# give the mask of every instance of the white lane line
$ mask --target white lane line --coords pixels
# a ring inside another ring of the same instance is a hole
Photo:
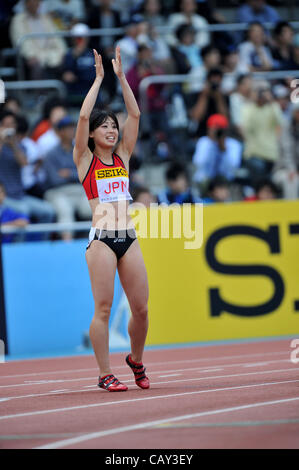
[[[263,362],[251,363],[245,364],[244,367],[257,367],[266,365],[270,365],[268,364],[272,361],[269,362],[268,360],[267,362]]]
[[[177,422],[182,420],[191,419],[219,414],[226,413],[254,408],[298,401],[299,397],[292,397],[294,398],[282,399],[256,403],[213,410],[167,418],[148,422],[145,422],[133,425],[109,429],[107,430],[89,433],[78,437],[57,441],[53,443],[35,447],[35,449],[56,449],[74,445],[91,440],[100,438],[125,432],[140,430],[150,427],[159,425],[166,422],[168,423]]]
[[[47,380],[33,381],[25,381],[25,383],[18,384],[14,384],[0,385],[0,389],[9,388],[22,387],[26,386],[39,385],[61,383],[67,383],[71,382],[84,381],[95,380],[95,377],[78,377],[80,378],[68,379]],[[150,371],[151,376],[165,372],[166,373],[179,372],[198,371],[202,371],[202,367],[196,367],[194,368],[174,369],[172,370]],[[221,366],[222,367],[208,368],[213,372],[216,370],[222,370],[226,368],[230,368],[239,366],[242,367],[249,363],[237,363],[235,364],[229,364]],[[273,363],[282,362],[286,362],[293,366],[294,366],[289,359],[285,359],[279,360],[268,361],[268,364]],[[128,372],[127,374],[117,374],[118,378],[124,379],[127,377],[131,377],[132,373]],[[208,371],[206,367],[204,367],[203,372],[207,373]]]
[[[181,376],[183,374],[169,374],[165,375],[161,375],[157,377],[159,378],[164,378],[177,376]]]
[[[194,377],[190,379],[184,379],[184,383],[189,382],[199,381],[213,379],[223,379],[235,377],[248,376],[264,374],[269,374],[279,372],[297,372],[298,374],[298,369],[281,369],[277,370],[273,370],[253,372],[234,374],[215,376],[201,377]],[[49,395],[49,392],[38,394],[32,394],[20,396],[4,397],[4,401],[15,399],[33,398],[46,396]],[[177,383],[177,380],[168,380],[170,381],[151,382],[151,385],[157,385]],[[86,387],[92,388],[96,388],[96,384],[88,386],[84,386],[84,389],[76,390],[70,390],[68,393],[86,392],[90,390],[85,390]],[[134,379],[126,380],[126,383],[134,383],[135,381]],[[89,391],[94,391],[93,389]]]
[[[23,374],[0,376],[0,379],[11,378],[26,377],[44,375],[53,375],[68,373],[72,373],[85,372],[99,369],[95,368],[87,368],[85,369],[74,369],[55,371],[36,372]],[[206,358],[188,359],[173,361],[156,362],[146,363],[147,367],[151,367],[157,365],[184,363],[188,362],[189,363],[210,361],[219,360],[219,356],[214,358]],[[278,355],[282,355],[288,356],[288,354],[285,350],[276,352],[256,353],[239,355],[227,356],[222,356],[221,359],[235,359],[255,357],[271,355],[271,356]],[[126,368],[128,365],[115,365],[114,368]],[[19,363],[22,362],[27,362],[25,361],[16,361],[5,363],[8,365],[12,364],[15,362]],[[56,358],[58,364],[62,358]],[[202,347],[198,347],[199,352]],[[192,350],[194,348],[188,348],[188,350]],[[173,348],[174,351],[178,349]],[[162,353],[164,350],[161,350]]]
[[[212,369],[208,369],[199,371],[202,373],[214,372],[218,371],[221,371],[225,368],[214,368]]]
[[[0,420],[25,417],[32,416],[55,413],[61,412],[78,410],[97,407],[129,403],[135,403],[138,401],[144,401],[153,400],[176,397],[183,396],[196,395],[206,393],[219,392],[223,391],[244,389],[276,385],[299,382],[299,380],[293,380],[289,381],[269,382],[268,383],[254,384],[238,386],[202,390],[190,392],[185,392],[173,394],[162,395],[139,398],[136,398],[124,400],[118,400],[110,402],[106,402],[75,406],[69,407],[44,410],[22,413],[12,415],[0,416]]]

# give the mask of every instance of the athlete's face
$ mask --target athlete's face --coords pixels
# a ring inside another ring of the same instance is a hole
[[[113,147],[117,142],[119,133],[116,124],[112,118],[108,117],[103,123],[92,132],[90,133],[90,137],[94,138],[95,145],[106,148],[109,147]]]

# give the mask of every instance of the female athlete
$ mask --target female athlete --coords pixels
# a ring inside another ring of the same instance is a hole
[[[82,105],[77,125],[73,155],[79,178],[84,188],[92,210],[92,223],[86,255],[95,307],[95,312],[90,328],[90,337],[100,371],[98,386],[109,391],[126,391],[128,387],[116,379],[111,370],[109,358],[109,333],[108,324],[113,297],[116,268],[129,303],[132,314],[128,326],[131,344],[131,353],[126,357],[126,361],[133,371],[136,384],[143,389],[149,388],[149,380],[145,373],[142,359],[148,326],[147,304],[148,300],[148,288],[147,275],[141,251],[132,220],[127,212],[129,202],[131,198],[128,187],[129,160],[134,148],[138,135],[140,112],[135,98],[123,72],[119,47],[117,47],[115,57],[112,61],[114,71],[119,81],[128,115],[123,128],[122,137],[119,142],[119,126],[116,116],[111,112],[106,112],[94,108],[104,74],[101,56],[94,50],[96,77]],[[92,139],[94,146],[93,154],[88,145]]]

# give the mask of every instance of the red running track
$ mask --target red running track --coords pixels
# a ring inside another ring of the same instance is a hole
[[[144,360],[151,383],[150,390],[141,390],[135,384],[132,373],[124,361],[125,354],[112,354],[112,364],[115,375],[129,386],[129,391],[120,393],[110,393],[97,387],[97,368],[94,356],[83,356],[10,362],[0,365],[0,448],[62,448],[133,449],[270,448],[299,448],[299,365],[290,361],[291,339],[248,343],[145,351]]]

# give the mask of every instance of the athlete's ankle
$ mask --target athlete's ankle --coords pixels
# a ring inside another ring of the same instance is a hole
[[[112,375],[112,372],[110,371],[106,372],[108,371],[103,371],[105,372],[100,372],[100,377],[101,379],[109,375]]]
[[[142,364],[142,356],[134,356],[133,353],[130,353],[130,356],[129,354],[131,362],[135,363],[136,364]]]

